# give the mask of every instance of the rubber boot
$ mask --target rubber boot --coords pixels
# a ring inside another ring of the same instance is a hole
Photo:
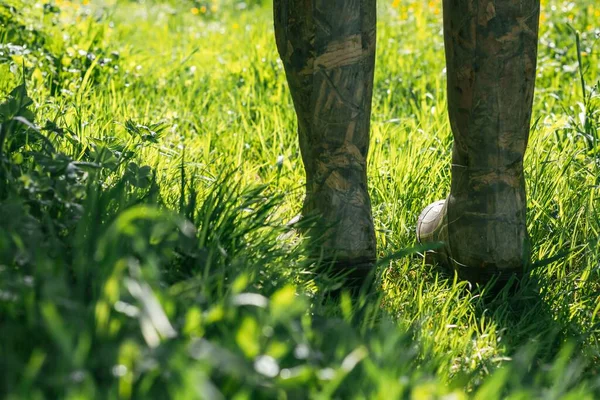
[[[308,234],[319,242],[313,249],[313,256],[333,262],[336,270],[350,273],[358,281],[372,270],[376,255],[376,245],[367,180],[367,163],[376,38],[376,0],[274,0],[275,32],[278,50],[283,63],[297,116],[300,146],[306,173],[306,195],[302,212],[304,216],[316,217],[317,223],[308,228]]]
[[[458,271],[460,276],[473,282],[486,282],[493,276],[499,276],[501,281],[522,272],[530,261],[530,243],[526,226],[526,200],[523,161],[529,135],[535,79],[540,5],[539,0],[444,0],[444,30],[447,70],[448,111],[454,139],[452,162],[452,181],[450,194],[444,203],[434,203],[424,210],[418,221],[417,232],[420,241],[444,241],[445,247],[437,253],[438,260]]]

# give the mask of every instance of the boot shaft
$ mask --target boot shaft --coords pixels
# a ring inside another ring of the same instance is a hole
[[[534,90],[540,5],[539,0],[507,1],[475,0],[444,0],[444,28],[448,83],[448,110],[454,138],[451,193],[448,199],[448,235],[450,251],[457,265],[463,265],[469,268],[518,269],[529,261],[530,246],[526,226],[526,210],[527,206],[523,170],[523,160],[528,141]]]

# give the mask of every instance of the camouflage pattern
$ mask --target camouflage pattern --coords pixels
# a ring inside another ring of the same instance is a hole
[[[317,215],[319,223],[311,228],[311,235],[321,237],[321,244],[316,252],[327,260],[336,259],[339,265],[369,268],[376,257],[376,244],[367,184],[366,158],[368,151],[376,36],[376,0],[274,0],[274,16],[277,47],[284,65],[297,116],[301,151],[306,173],[306,195],[302,215]]]
[[[447,200],[447,245],[454,266],[466,277],[473,280],[485,280],[493,272],[518,271],[529,262],[530,246],[526,226],[526,198],[523,169],[523,159],[528,140],[535,79],[540,3],[536,0],[444,0],[444,29],[448,85],[448,105],[451,127],[454,137],[451,193]]]
[[[487,279],[493,272],[518,270],[529,261],[530,248],[526,225],[526,199],[523,170],[523,159],[528,140],[534,87],[540,5],[538,0],[443,0],[448,84],[448,109],[454,139],[451,193],[442,207],[443,218],[428,217],[429,227],[437,220],[446,242],[446,260],[469,280]],[[298,120],[300,145],[307,178],[303,215],[318,215],[320,224],[324,228],[320,250],[326,258],[336,258],[354,264],[375,260],[376,246],[366,178],[366,160],[369,143],[369,126],[375,57],[376,15],[375,0],[274,0],[275,31],[278,50],[283,61]]]

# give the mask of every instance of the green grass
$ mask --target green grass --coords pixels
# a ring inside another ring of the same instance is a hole
[[[295,116],[281,65],[276,54],[268,2],[250,2],[241,10],[235,1],[107,2],[80,3],[7,0],[0,5],[0,258],[0,396],[10,398],[418,398],[558,398],[597,398],[600,394],[600,243],[600,104],[599,63],[600,11],[593,0],[575,2],[544,1],[534,118],[526,164],[534,268],[517,290],[506,290],[492,298],[487,287],[472,288],[414,255],[394,257],[415,246],[414,227],[421,208],[449,192],[451,139],[446,113],[443,44],[439,4],[416,1],[381,1],[369,176],[381,259],[380,290],[357,300],[345,295],[336,301],[322,297],[325,277],[311,275],[303,244],[284,224],[300,211],[304,178],[295,131]]]

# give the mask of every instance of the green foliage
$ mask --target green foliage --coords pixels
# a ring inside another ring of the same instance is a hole
[[[369,296],[328,298],[315,286],[329,284],[304,257],[304,245],[286,223],[299,209],[303,176],[294,129],[294,115],[270,31],[270,13],[261,2],[185,2],[140,1],[92,2],[6,0],[0,7],[0,369],[0,396],[8,398],[374,398],[593,398],[599,397],[600,211],[599,94],[596,43],[600,18],[592,0],[575,3],[552,1],[545,7],[532,135],[527,161],[530,228],[534,243],[535,267],[520,285],[491,296],[489,287],[473,288],[407,254],[414,245],[414,224],[422,206],[445,195],[448,187],[451,140],[444,110],[445,97],[439,5],[413,1],[382,3],[374,110],[370,178],[381,256],[379,291]]]

